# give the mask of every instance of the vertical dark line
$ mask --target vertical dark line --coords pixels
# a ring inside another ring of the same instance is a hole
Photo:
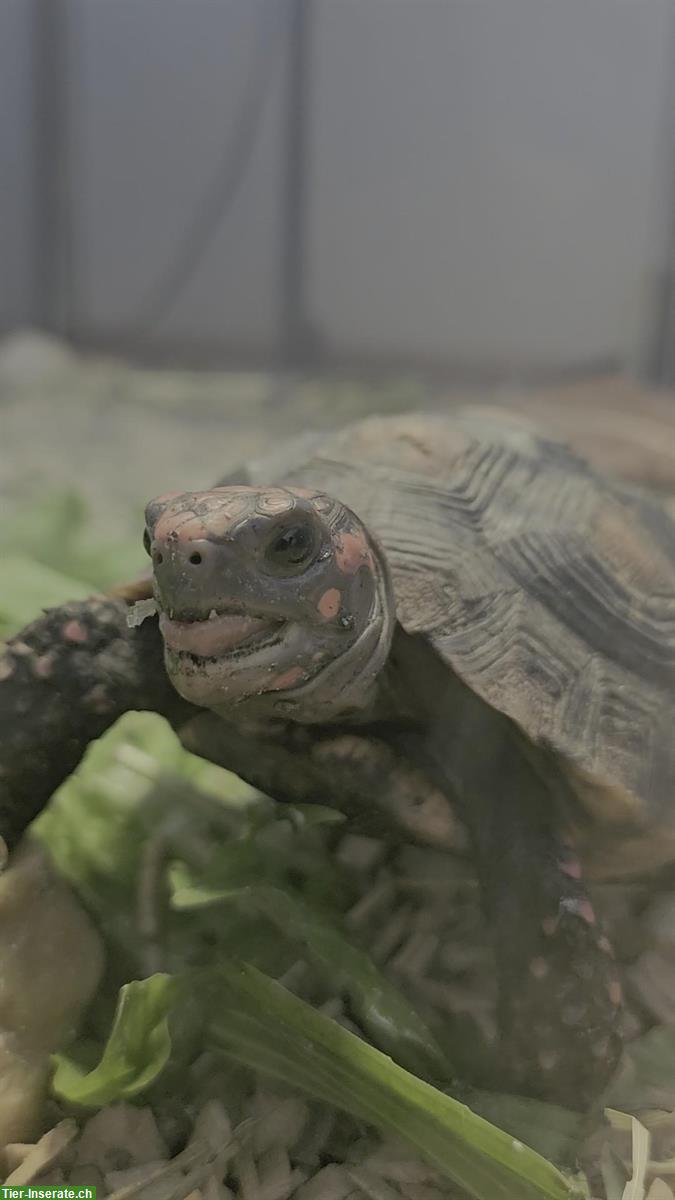
[[[671,54],[669,74],[665,84],[665,96],[660,145],[663,161],[659,175],[667,192],[669,220],[664,251],[664,261],[655,281],[655,292],[652,311],[651,336],[647,347],[645,368],[647,376],[655,382],[672,387],[675,383],[675,13],[671,12],[669,16],[668,42]]]
[[[67,0],[35,0],[34,28],[35,234],[35,311],[37,323],[44,328],[62,334],[67,332],[69,312],[68,299],[69,282],[67,269],[70,214],[67,210],[67,131],[66,120],[67,80]]]
[[[281,286],[283,352],[287,363],[303,362],[312,352],[308,318],[306,288],[308,196],[308,158],[309,150],[312,29],[312,0],[290,0],[289,68],[287,122],[285,213],[282,235]]]

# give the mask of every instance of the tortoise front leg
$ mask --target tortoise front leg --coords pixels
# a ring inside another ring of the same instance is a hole
[[[517,730],[501,719],[485,722],[475,714],[471,720],[462,720],[442,746],[436,743],[435,782],[446,779],[459,798],[459,810],[470,831],[481,888],[483,908],[494,946],[498,976],[498,1023],[502,1037],[504,1086],[578,1109],[587,1107],[600,1093],[617,1064],[621,1049],[618,1027],[623,999],[610,943],[597,920],[585,888],[579,862],[570,839],[565,835],[556,794],[556,781],[535,766]],[[456,757],[464,755],[459,771]]]
[[[185,748],[227,769],[277,801],[299,804],[318,803],[334,807],[349,817],[352,828],[375,836],[404,837],[418,843],[462,854],[468,852],[467,834],[447,797],[429,781],[426,775],[378,736],[338,727],[319,727],[284,724],[275,729],[245,729],[204,710],[194,710],[195,714],[177,731]]]
[[[163,663],[163,647],[156,620],[150,618],[131,630],[126,623],[128,608],[122,599],[95,596],[85,601],[71,603],[49,610],[7,642],[0,656],[0,835],[11,848],[61,784],[78,765],[90,742],[101,736],[125,711],[152,710],[167,718],[188,748],[221,764],[277,800],[332,804],[354,818],[362,829],[399,829],[415,840],[455,850],[461,849],[465,835],[444,795],[383,742],[342,730],[285,725],[276,732],[244,730],[184,701],[169,682]]]
[[[488,706],[440,661],[426,643],[398,633],[394,648],[395,681],[423,720],[406,738],[406,751],[448,795],[454,796],[471,836],[481,888],[483,907],[494,945],[498,975],[500,1027],[505,1069],[504,1085],[576,1108],[584,1108],[599,1095],[618,1062],[621,1046],[618,1029],[621,1012],[621,990],[610,944],[597,921],[583,882],[580,865],[564,826],[575,800],[560,764],[542,748],[535,747],[508,718]]]
[[[172,688],[164,671],[162,645],[156,620],[149,619],[133,630],[126,625],[127,605],[121,600],[95,596],[85,601],[71,603],[49,610],[5,644],[0,655],[0,835],[11,848],[29,824],[44,807],[55,790],[77,766],[90,742],[102,735],[125,711],[141,709],[159,712],[175,724],[194,711]]]
[[[499,1023],[504,1041],[505,1067],[518,1088],[577,1109],[586,1107],[597,1097],[618,1063],[622,1043],[618,1032],[622,995],[609,941],[601,929],[584,886],[580,864],[571,841],[564,833],[555,804],[555,788],[534,770],[509,730],[490,755],[493,771],[484,766],[475,771],[465,809],[477,855],[484,906],[493,935],[499,976]]]

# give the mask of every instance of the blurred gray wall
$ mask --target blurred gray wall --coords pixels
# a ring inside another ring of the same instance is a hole
[[[85,343],[225,360],[418,363],[506,373],[647,362],[662,325],[668,274],[673,145],[668,120],[675,91],[675,0],[212,0],[0,0],[0,325],[6,329],[32,317]],[[51,38],[58,48],[47,89],[41,77]]]
[[[36,185],[36,157],[33,73],[34,33],[34,14],[32,5],[24,0],[0,0],[0,329],[5,329],[37,319],[36,262]]]

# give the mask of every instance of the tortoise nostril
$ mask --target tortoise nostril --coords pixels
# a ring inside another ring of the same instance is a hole
[[[163,561],[163,554],[159,551],[155,551],[153,555],[153,562],[157,565],[161,565]]]
[[[189,562],[194,565],[199,565],[202,561],[202,555],[196,551],[191,554],[189,558]]]

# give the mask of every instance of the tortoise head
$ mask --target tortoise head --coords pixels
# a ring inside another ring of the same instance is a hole
[[[178,693],[193,703],[233,716],[234,706],[244,715],[277,716],[304,722],[320,721],[362,707],[372,695],[372,686],[387,658],[394,626],[394,604],[384,558],[356,516],[339,502],[321,493],[297,488],[228,486],[195,493],[173,493],[151,501],[146,510],[145,546],[151,558],[167,671]]]

